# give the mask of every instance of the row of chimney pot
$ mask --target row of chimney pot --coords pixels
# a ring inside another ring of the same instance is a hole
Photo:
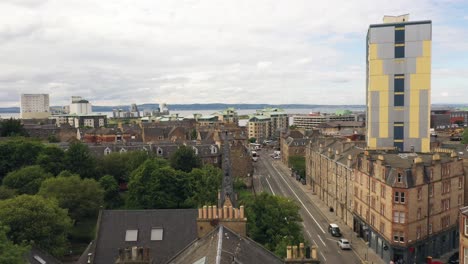
[[[125,261],[133,260],[134,261],[140,260],[143,261],[149,261],[150,257],[149,255],[150,253],[150,249],[148,248],[139,247],[133,246],[134,247],[129,247],[124,249],[120,248],[118,249],[119,253],[118,259],[120,262]]]
[[[287,252],[286,260],[290,260],[305,259],[305,248],[304,243],[300,243],[299,245],[299,249],[297,245],[291,246],[287,246]],[[310,258],[313,259],[318,259],[317,256],[317,246],[313,245],[310,249]]]
[[[240,208],[238,209],[231,206],[225,206],[222,208],[218,208],[214,205],[215,206],[203,206],[203,208],[199,208],[198,211],[198,218],[201,219],[244,219],[245,215],[244,210],[244,206],[240,206]]]

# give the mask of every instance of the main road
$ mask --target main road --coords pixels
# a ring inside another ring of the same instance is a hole
[[[279,164],[280,160],[275,160],[269,156],[266,149],[264,149],[255,165],[255,172],[261,183],[264,191],[268,192],[274,195],[283,196],[295,200],[300,207],[300,213],[302,217],[304,234],[307,239],[318,247],[319,257],[322,263],[335,263],[339,264],[356,263],[361,263],[361,261],[354,252],[349,250],[345,251],[340,249],[337,244],[337,238],[331,236],[328,231],[328,222],[318,208],[311,203],[307,195],[298,185],[295,178],[291,177],[291,171]]]

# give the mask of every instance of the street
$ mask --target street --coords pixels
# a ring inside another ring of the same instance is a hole
[[[341,250],[337,244],[338,238],[331,236],[327,230],[329,224],[317,207],[312,204],[306,194],[299,186],[300,182],[296,181],[291,175],[291,171],[281,164],[281,161],[270,157],[268,151],[263,149],[258,160],[255,164],[255,175],[259,178],[263,191],[276,195],[287,197],[296,201],[301,208],[300,211],[303,221],[304,233],[305,238],[312,244],[314,244],[318,247],[319,257],[322,263],[361,263],[360,260],[352,250]],[[352,238],[344,237],[348,239],[352,244]]]

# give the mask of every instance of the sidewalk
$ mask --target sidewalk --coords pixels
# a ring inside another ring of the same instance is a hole
[[[324,218],[328,220],[329,223],[334,223],[338,224],[343,235],[343,237],[347,239],[351,242],[352,248],[357,255],[364,264],[367,259],[367,263],[378,264],[386,264],[373,250],[368,247],[366,243],[362,238],[358,238],[356,233],[341,220],[334,212],[330,212],[328,207],[319,199],[317,195],[313,194],[312,190],[308,189],[306,185],[302,185],[299,181],[294,181],[296,185],[300,187],[307,195],[311,203],[315,205],[319,210]],[[290,170],[287,166],[280,162],[277,162],[275,165],[279,167],[282,172],[289,172]]]

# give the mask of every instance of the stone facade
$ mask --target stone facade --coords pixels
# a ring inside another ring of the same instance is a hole
[[[438,257],[442,254],[458,247],[458,241],[456,231],[458,208],[463,205],[464,185],[464,175],[462,161],[457,158],[455,153],[398,153],[390,151],[367,150],[359,155],[354,177],[354,229],[360,237],[369,242],[369,246],[386,261],[403,259],[407,263],[415,261],[419,263],[429,256]]]

